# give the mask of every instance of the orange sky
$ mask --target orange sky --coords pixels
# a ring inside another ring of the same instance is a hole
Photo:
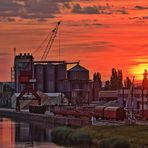
[[[33,0],[26,4],[17,0],[17,5],[10,0],[4,0],[9,2],[0,4],[0,13],[3,8],[3,4],[8,10],[11,9],[11,16],[8,12],[0,15],[0,81],[10,81],[10,68],[13,64],[13,48],[16,47],[18,52],[33,52],[40,44],[50,30],[54,28],[55,24],[58,20],[63,20],[60,28],[61,36],[61,59],[64,60],[73,61],[80,60],[82,65],[87,67],[92,72],[101,72],[103,80],[109,79],[112,67],[123,70],[124,76],[129,75],[130,77],[134,74],[138,80],[145,68],[148,68],[148,5],[146,0],[99,0],[75,0],[68,2],[70,0],[61,0],[62,2],[58,0],[55,1],[51,0],[50,10],[47,14],[51,13],[54,17],[50,19],[50,15],[46,17],[45,5],[42,6],[46,0],[40,0],[40,8],[37,4],[37,0]],[[51,52],[48,57],[48,60],[58,60],[58,43],[57,38]],[[38,54],[34,55],[37,60],[41,58],[43,51],[42,49]],[[19,9],[18,13],[12,13],[14,9]],[[6,7],[10,2],[13,7]]]

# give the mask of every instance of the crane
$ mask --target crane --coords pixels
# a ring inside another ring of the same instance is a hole
[[[47,42],[47,44],[44,50],[43,54],[41,58],[41,61],[45,61],[46,60],[49,53],[54,42],[58,32],[60,24],[61,24],[61,21],[58,21],[55,27],[47,36],[43,41],[39,47],[32,53],[34,54],[35,53],[42,48],[45,43]]]

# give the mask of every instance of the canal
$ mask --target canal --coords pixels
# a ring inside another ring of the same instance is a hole
[[[47,126],[40,124],[42,123],[30,123],[22,121],[18,121],[8,118],[4,118],[0,117],[0,148],[39,148],[58,148],[60,147],[56,145],[51,142],[51,132],[54,127],[53,126],[45,125]]]

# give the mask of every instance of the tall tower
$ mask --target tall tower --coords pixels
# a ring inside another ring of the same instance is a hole
[[[32,55],[28,53],[23,53],[25,54],[20,53],[20,54],[15,56],[14,66],[15,76],[15,91],[16,93],[20,93],[24,88],[24,85],[22,84],[20,84],[20,80],[19,79],[20,77],[20,73],[23,72],[31,72],[32,76],[33,76],[34,69],[33,62],[34,59]]]

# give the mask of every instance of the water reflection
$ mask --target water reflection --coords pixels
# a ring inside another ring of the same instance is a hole
[[[57,146],[52,143],[51,142],[51,127],[49,127],[33,123],[26,123],[13,121],[10,119],[4,118],[0,118],[0,148],[24,148],[28,147],[43,148],[49,147],[52,148],[59,148],[59,146]]]

